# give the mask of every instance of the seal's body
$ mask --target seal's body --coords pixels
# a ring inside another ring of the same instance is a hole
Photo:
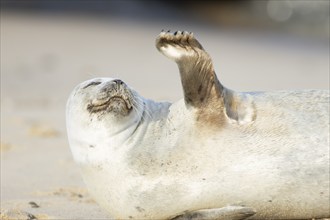
[[[177,62],[179,67],[184,91],[184,99],[174,104],[149,100],[142,97],[120,80],[109,78],[92,79],[77,86],[69,99],[67,107],[67,126],[70,145],[75,161],[80,164],[85,182],[96,201],[114,217],[121,219],[242,219],[252,216],[251,219],[301,219],[329,217],[329,91],[320,90],[240,93],[229,90],[222,86],[214,73],[211,60],[200,44],[191,34],[177,32],[174,34],[162,32],[156,41],[157,48],[165,55]]]

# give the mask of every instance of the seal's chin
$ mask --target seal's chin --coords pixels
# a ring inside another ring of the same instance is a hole
[[[130,100],[127,98],[118,95],[114,96],[105,98],[92,100],[87,106],[87,110],[91,113],[95,114],[98,113],[103,113],[110,112],[119,114],[124,116],[129,114],[133,107]]]

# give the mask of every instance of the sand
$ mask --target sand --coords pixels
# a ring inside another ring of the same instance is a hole
[[[78,168],[73,161],[67,141],[65,123],[65,106],[67,97],[74,86],[84,80],[99,76],[120,77],[144,96],[153,99],[175,101],[182,97],[181,85],[176,65],[159,54],[154,46],[155,37],[161,29],[165,28],[190,30],[195,33],[213,58],[218,75],[223,84],[233,89],[242,91],[309,88],[322,89],[329,89],[329,44],[320,39],[312,39],[296,36],[288,36],[277,33],[268,33],[239,30],[217,30],[188,23],[154,22],[121,20],[113,18],[93,18],[81,16],[33,15],[10,13],[1,13],[1,219],[110,219],[108,215],[102,211],[89,195],[80,176]]]

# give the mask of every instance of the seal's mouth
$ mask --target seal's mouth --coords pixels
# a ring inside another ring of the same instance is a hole
[[[110,112],[112,111],[121,113],[124,115],[131,111],[133,107],[129,98],[123,97],[124,96],[115,95],[115,96],[98,99],[92,100],[87,106],[87,110],[91,113],[96,113],[106,111]]]

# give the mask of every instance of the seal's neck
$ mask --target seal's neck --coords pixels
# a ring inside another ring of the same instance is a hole
[[[144,108],[143,115],[143,119],[148,122],[156,121],[160,120],[164,118],[168,115],[169,111],[169,107],[171,106],[171,103],[167,102],[158,102],[151,100],[147,100],[147,98],[144,102]]]
[[[160,124],[164,123],[164,119],[166,119],[169,113],[169,109],[171,105],[171,103],[165,102],[158,102],[151,100],[147,99],[143,99],[143,107],[142,114],[139,121],[135,124],[129,128],[131,130],[126,130],[125,133],[128,134],[127,139],[122,139],[126,144],[129,143],[133,144],[137,141],[141,140],[145,134],[148,129],[154,128],[155,130],[159,129]],[[124,136],[121,137],[125,138]]]

